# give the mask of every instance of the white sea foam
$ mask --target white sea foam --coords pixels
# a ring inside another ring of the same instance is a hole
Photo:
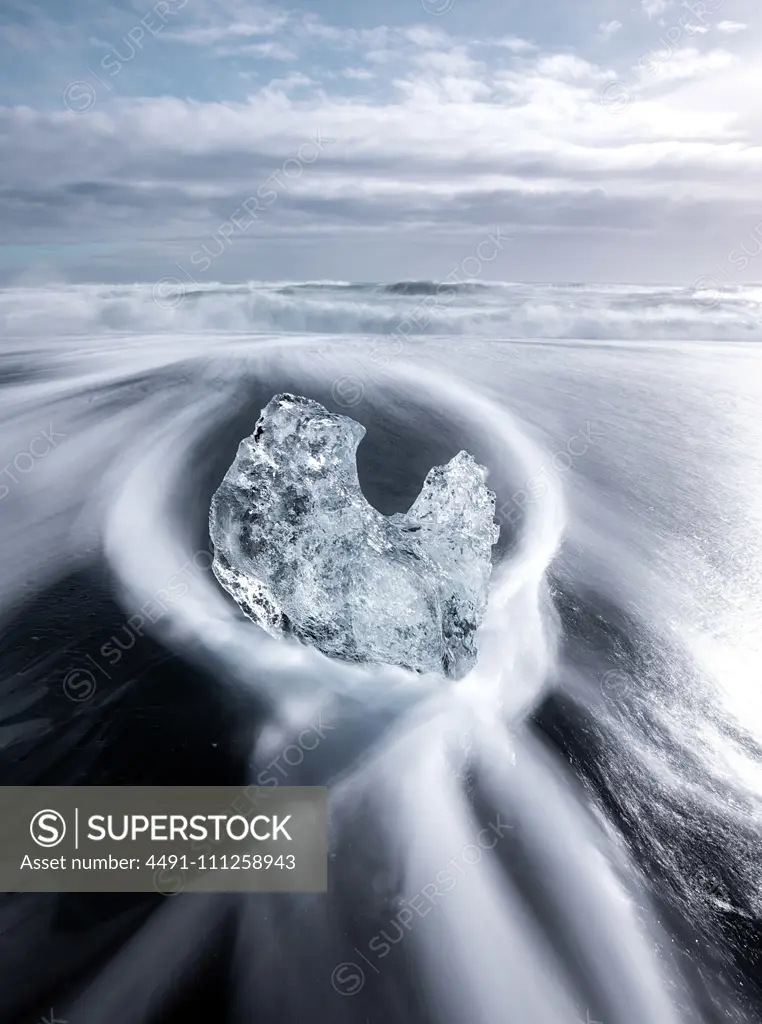
[[[265,282],[190,284],[186,286],[141,284],[123,285],[52,285],[44,287],[0,289],[0,329],[8,336],[79,334],[90,332],[168,332],[206,330],[233,332],[286,332],[304,334],[396,334],[412,337],[431,335],[517,338],[651,340],[753,340],[762,338],[762,287],[751,286],[715,293],[679,287],[545,285],[541,284],[467,283],[457,290],[424,282],[404,287],[376,284]]]

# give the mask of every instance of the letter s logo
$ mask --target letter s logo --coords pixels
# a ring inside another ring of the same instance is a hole
[[[30,833],[36,844],[42,847],[49,848],[56,846],[63,840],[66,832],[66,824],[62,815],[58,811],[46,809],[36,813],[30,822]]]

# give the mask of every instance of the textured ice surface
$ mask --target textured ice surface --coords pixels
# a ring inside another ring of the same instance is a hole
[[[232,595],[248,617],[274,636],[291,635],[335,658],[357,662],[393,664],[421,672],[438,672],[457,679],[466,673],[476,660],[475,632],[485,610],[491,566],[491,550],[499,534],[494,522],[495,496],[485,485],[485,472],[466,451],[430,471],[418,497],[408,513],[384,516],[367,503],[357,478],[356,451],[366,429],[349,417],[333,414],[315,401],[280,393],[263,409],[253,434],[240,442],[236,458],[212,500],[209,529],[215,549],[213,569],[222,586]]]

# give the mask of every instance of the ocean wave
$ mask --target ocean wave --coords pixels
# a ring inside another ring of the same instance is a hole
[[[381,286],[384,292],[390,294],[421,296],[449,294],[467,294],[487,289],[489,285],[476,282],[461,283],[426,281],[403,281]],[[500,285],[493,285],[494,288]]]
[[[258,282],[169,285],[159,284],[111,285],[60,285],[0,289],[0,330],[12,337],[131,332],[176,332],[215,331],[257,333],[432,336],[519,339],[658,341],[663,340],[753,341],[762,338],[762,287],[750,286],[717,294],[678,287],[549,285],[488,282],[463,283],[405,282],[382,284],[338,282]]]

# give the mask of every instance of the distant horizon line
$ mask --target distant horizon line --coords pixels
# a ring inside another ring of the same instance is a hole
[[[205,291],[221,287],[225,288],[254,286],[279,287],[289,286],[356,287],[385,287],[424,286],[460,288],[464,287],[483,288],[509,286],[543,285],[557,287],[602,287],[659,288],[695,288],[702,278],[679,281],[636,281],[628,280],[604,281],[597,280],[505,279],[450,281],[443,279],[421,277],[411,278],[401,278],[348,280],[344,279],[288,278],[246,278],[197,282],[190,281],[183,287]],[[156,279],[138,279],[110,280],[96,279],[68,280],[52,277],[47,280],[36,283],[12,282],[0,283],[0,291],[15,288],[34,290],[47,287],[113,287],[117,288],[152,287],[156,285]],[[726,290],[762,287],[762,280],[729,283],[723,286]]]

